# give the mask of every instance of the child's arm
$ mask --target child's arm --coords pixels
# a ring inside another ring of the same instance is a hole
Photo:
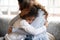
[[[22,28],[27,32],[33,35],[37,35],[43,33],[46,29],[46,27],[44,26],[40,28],[37,29],[30,25],[24,20],[23,19],[20,23],[20,28]]]

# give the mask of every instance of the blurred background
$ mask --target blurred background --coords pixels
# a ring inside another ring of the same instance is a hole
[[[47,27],[48,32],[55,36],[56,40],[60,40],[60,0],[36,0],[42,5],[43,5],[48,12],[49,13],[48,18],[48,29]],[[7,32],[8,29],[8,25],[11,20],[16,16],[18,15],[20,11],[19,12],[18,1],[16,0],[0,0],[0,37],[4,36]]]

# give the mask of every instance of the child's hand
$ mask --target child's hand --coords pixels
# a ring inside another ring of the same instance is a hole
[[[46,21],[44,25],[47,27],[48,27],[48,21]]]

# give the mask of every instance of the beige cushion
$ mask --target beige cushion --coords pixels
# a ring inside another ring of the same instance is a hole
[[[49,39],[50,40],[55,40],[55,37],[51,34],[47,32]]]

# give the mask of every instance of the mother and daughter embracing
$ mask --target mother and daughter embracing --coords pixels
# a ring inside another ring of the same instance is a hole
[[[45,10],[43,6],[41,6],[38,2],[37,4],[36,0],[18,0],[19,8],[19,10],[22,12],[17,16],[19,16],[18,20],[12,21],[11,21],[9,25],[8,32],[5,36],[5,40],[49,40],[47,33],[46,27],[47,25],[47,18],[48,14],[46,10]],[[17,18],[16,17],[16,19],[17,19]]]

